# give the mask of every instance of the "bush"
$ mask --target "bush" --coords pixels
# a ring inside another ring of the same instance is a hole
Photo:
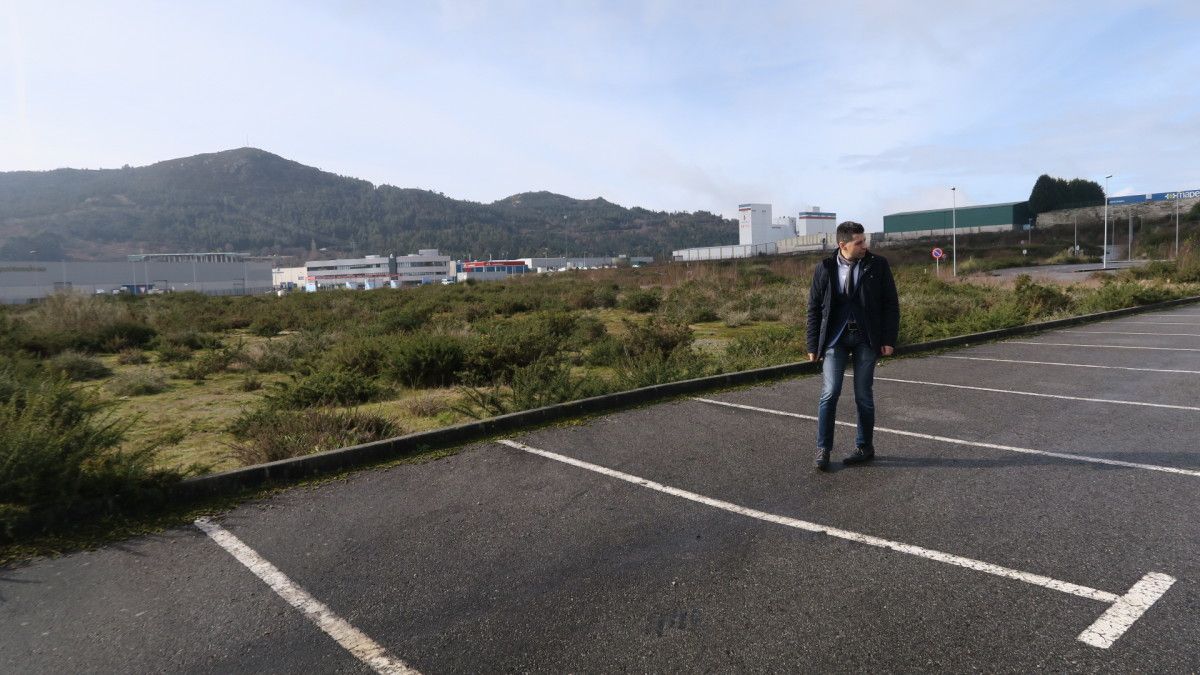
[[[127,306],[114,299],[70,293],[58,293],[45,298],[37,307],[22,317],[22,347],[39,354],[48,355],[69,349],[92,352],[103,351],[118,351],[125,348],[144,346],[156,336],[155,330],[135,317]]]
[[[157,394],[167,390],[169,386],[161,373],[143,370],[119,375],[105,385],[116,396],[137,396]]]
[[[656,311],[659,307],[662,301],[662,297],[660,293],[657,289],[634,289],[627,292],[621,297],[619,307],[625,310],[642,313],[648,313]]]
[[[385,370],[390,350],[383,338],[370,336],[342,339],[324,355],[321,363],[322,368],[350,370],[366,377],[375,377]]]
[[[726,347],[725,358],[727,369],[735,371],[744,370],[798,361],[806,358],[806,337],[804,332],[781,326],[771,326],[765,330],[736,338]]]
[[[479,327],[480,333],[476,339],[471,342],[464,366],[468,382],[509,382],[514,370],[531,364],[545,357],[557,354],[569,345],[568,340],[574,333],[579,318],[565,312],[537,312],[528,315],[494,320]]]
[[[192,350],[182,346],[167,344],[160,344],[155,351],[158,363],[173,363],[185,361],[191,359],[193,354]]]
[[[617,366],[617,383],[621,389],[633,389],[699,377],[705,374],[706,365],[704,357],[689,349],[679,349],[665,356],[655,352],[646,352],[626,358]]]
[[[179,472],[153,469],[154,446],[146,446],[132,451],[118,452],[129,424],[110,417],[102,405],[85,392],[72,388],[65,380],[45,380],[16,392],[0,408],[0,538],[7,539],[83,519],[109,516],[130,508],[163,503],[166,486],[182,477]]]
[[[251,333],[257,336],[270,338],[279,334],[283,329],[280,321],[273,317],[262,317],[253,321],[250,325],[249,329]]]
[[[248,373],[239,386],[242,392],[250,392],[259,390],[264,386],[261,380],[255,373]]]
[[[1016,303],[1024,310],[1030,319],[1041,317],[1066,309],[1071,303],[1071,298],[1057,286],[1042,285],[1032,281],[1030,275],[1022,274],[1017,277],[1015,287]]]
[[[689,347],[693,343],[694,336],[690,327],[684,324],[675,324],[664,322],[655,317],[640,323],[628,320],[622,320],[626,330],[624,344],[626,353],[632,356],[639,356],[650,354],[665,358],[675,351]]]
[[[329,450],[352,446],[402,435],[404,431],[394,422],[386,418],[354,411],[314,410],[299,411],[281,410],[270,406],[245,411],[230,424],[229,431],[238,440],[231,445],[232,454],[243,465],[259,464]]]
[[[390,309],[383,312],[379,318],[379,325],[382,331],[390,333],[414,331],[424,326],[432,316],[433,310],[431,306],[411,304],[403,307]]]
[[[224,371],[236,363],[242,363],[247,361],[244,344],[239,341],[235,344],[204,352],[192,362],[181,367],[178,371],[179,377],[199,382],[204,380],[210,375],[216,374]]]
[[[295,409],[322,406],[349,406],[366,402],[378,395],[378,386],[374,380],[345,369],[320,369],[302,377],[294,376],[292,383],[279,383],[278,390],[268,395],[268,400],[279,407]]]
[[[662,306],[662,313],[669,320],[676,323],[692,324],[716,321],[720,318],[716,309],[721,303],[720,295],[717,289],[702,285],[695,281],[689,281],[670,290],[667,294]]]
[[[462,339],[451,335],[422,333],[410,336],[397,343],[386,357],[385,372],[392,380],[410,387],[441,387],[457,383],[466,358],[466,344]]]
[[[1161,302],[1183,296],[1185,294],[1174,289],[1158,285],[1146,285],[1136,282],[1108,281],[1093,293],[1086,296],[1079,301],[1079,310],[1084,313],[1092,313]]]
[[[48,366],[50,370],[61,373],[73,381],[80,381],[100,379],[112,374],[112,370],[98,360],[75,352],[68,351],[61,353],[50,359]]]
[[[572,376],[570,367],[561,359],[549,357],[514,370],[510,387],[497,387],[483,388],[461,387],[462,400],[453,407],[455,411],[477,419],[524,410],[538,408],[597,395],[610,391],[603,381],[578,379]]]

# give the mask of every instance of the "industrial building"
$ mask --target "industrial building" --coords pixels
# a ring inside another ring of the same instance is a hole
[[[906,239],[950,234],[955,228],[959,234],[969,234],[1020,229],[1031,222],[1033,217],[1026,201],[897,213],[885,215],[883,232],[887,239]]]
[[[731,259],[807,251],[824,250],[833,240],[833,235],[836,229],[836,213],[822,211],[819,206],[812,206],[809,211],[800,212],[797,217],[787,216],[772,218],[772,205],[768,203],[746,203],[739,205],[739,243],[735,245],[721,245],[674,250],[672,254],[672,261],[695,261]]]
[[[306,264],[305,289],[311,291],[326,288],[340,288],[363,289],[412,286],[439,282],[453,278],[453,265],[449,256],[441,255],[437,249],[422,249],[416,254],[397,256],[372,255],[362,258],[322,260],[311,261]]]
[[[125,262],[20,261],[0,263],[0,301],[7,304],[24,303],[64,290],[88,294],[125,293],[136,294],[191,291],[212,295],[235,295],[269,292],[272,288],[272,273],[270,260],[254,258],[240,253],[177,253],[173,254],[137,254],[128,256]]]

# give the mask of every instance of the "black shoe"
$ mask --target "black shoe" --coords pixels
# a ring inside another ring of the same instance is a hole
[[[842,460],[843,465],[853,465],[867,462],[874,458],[875,452],[873,446],[858,446],[854,452]]]
[[[815,465],[818,470],[824,471],[828,469],[830,464],[830,449],[819,448],[816,457]]]

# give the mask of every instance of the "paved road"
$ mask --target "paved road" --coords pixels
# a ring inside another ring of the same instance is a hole
[[[1106,272],[1111,274],[1132,267],[1148,264],[1150,260],[1134,260],[1132,261],[1110,261],[1106,267],[1099,263],[1048,265],[1043,265],[1023,267],[1003,268],[990,272],[991,276],[1014,277],[1024,274],[1029,275],[1035,279],[1043,279],[1072,282],[1085,281],[1093,272]]]
[[[204,532],[194,527],[0,572],[0,672],[365,672],[403,666],[422,672],[537,671],[1027,671],[1035,670],[1196,672],[1200,667],[1200,380],[1200,307],[1186,307],[919,358],[891,360],[877,370],[877,461],[820,475],[810,468],[818,379],[804,378],[622,412],[583,425],[541,430],[501,443],[480,443],[439,461],[372,472],[240,507],[214,521],[259,557],[255,568],[278,592]],[[838,418],[852,425],[855,412],[847,386]],[[853,428],[838,429],[838,453],[849,449]]]

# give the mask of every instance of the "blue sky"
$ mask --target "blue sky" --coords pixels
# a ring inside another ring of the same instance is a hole
[[[522,191],[541,190],[662,210],[708,210],[734,217],[738,202],[770,202],[781,216],[817,205],[878,230],[884,213],[948,206],[953,185],[960,205],[1025,199],[1039,173],[1110,181],[1111,195],[1200,187],[1200,2],[939,2],[531,2],[65,2],[0,1],[0,169],[113,168],[250,145],[323,169],[380,183],[437,190],[451,197],[488,202]]]

